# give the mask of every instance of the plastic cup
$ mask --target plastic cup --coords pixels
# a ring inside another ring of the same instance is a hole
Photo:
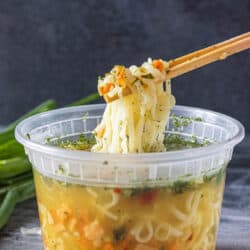
[[[200,140],[206,139],[214,143],[208,146],[169,152],[134,154],[127,155],[89,152],[68,150],[54,146],[48,145],[48,141],[61,140],[76,138],[80,134],[89,134],[100,121],[105,105],[89,105],[55,110],[30,117],[19,124],[16,129],[16,139],[24,145],[27,154],[33,166],[39,213],[44,245],[45,249],[76,250],[90,250],[94,249],[107,250],[121,249],[125,250],[180,250],[184,249],[211,250],[215,248],[224,188],[226,167],[232,156],[233,148],[244,138],[244,129],[240,122],[225,115],[204,109],[181,106],[175,106],[172,111],[177,117],[170,118],[166,133],[177,134],[189,139],[194,135]],[[173,129],[173,124],[179,116],[198,117],[203,121],[192,120],[177,129]]]

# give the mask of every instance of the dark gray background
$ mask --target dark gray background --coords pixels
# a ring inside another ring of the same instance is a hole
[[[109,71],[114,64],[139,64],[149,57],[155,58],[170,59],[250,30],[250,0],[214,0],[208,1],[186,0],[171,1],[163,0],[154,1],[116,0],[103,1],[99,0],[31,0],[27,1],[13,0],[1,0],[0,5],[0,124],[6,124],[34,106],[48,98],[55,98],[61,106],[96,90],[97,76]],[[241,120],[250,133],[250,50],[232,57],[222,62],[218,62],[180,77],[173,80],[173,91],[179,104],[198,106],[215,110],[231,115]]]

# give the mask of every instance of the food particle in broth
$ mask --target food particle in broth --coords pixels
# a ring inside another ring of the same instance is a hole
[[[171,247],[175,246],[177,250],[199,249],[214,250],[215,246],[225,179],[225,171],[223,170],[213,175],[205,177],[201,180],[179,181],[161,186],[148,188],[124,188],[92,187],[73,184],[66,184],[45,177],[35,171],[34,173],[36,185],[39,211],[44,240],[46,249],[72,249],[76,250],[111,249],[142,249],[148,247],[155,250],[164,249],[176,249]]]

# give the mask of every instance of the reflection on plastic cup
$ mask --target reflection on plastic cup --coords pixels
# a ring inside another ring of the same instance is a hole
[[[200,117],[202,121],[193,120],[185,126],[173,131],[173,122],[170,118],[167,133],[179,134],[184,137],[191,137],[195,135],[199,139],[205,139],[214,142],[210,146],[169,152],[121,155],[67,150],[49,145],[45,142],[49,140],[76,138],[80,133],[89,134],[100,121],[104,106],[100,104],[80,107],[61,109],[34,116],[20,123],[16,130],[16,139],[24,145],[29,158],[33,165],[39,213],[45,249],[86,250],[96,249],[105,250],[125,249],[146,250],[215,249],[218,228],[226,174],[226,167],[231,158],[234,146],[244,138],[244,128],[239,122],[225,115],[202,109],[179,106],[174,107],[172,111],[176,116]]]

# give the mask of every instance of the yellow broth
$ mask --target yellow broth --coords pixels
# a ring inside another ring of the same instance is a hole
[[[85,186],[60,182],[46,177],[35,171],[34,173],[40,219],[45,249],[50,250],[171,250],[215,250],[216,238],[223,194],[225,177],[225,169],[221,169],[216,175],[208,177],[204,176],[202,180],[184,183],[176,181],[172,186],[148,188],[113,188]]]

